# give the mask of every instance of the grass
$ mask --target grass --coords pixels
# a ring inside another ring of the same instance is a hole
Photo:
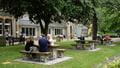
[[[24,46],[19,45],[15,46],[1,47],[0,48],[0,68],[92,68],[99,64],[100,63],[102,63],[105,59],[113,56],[120,55],[120,43],[116,43],[117,46],[112,47],[108,46],[97,46],[102,49],[101,50],[94,52],[90,52],[86,50],[77,50],[73,49],[73,46],[71,45],[76,44],[72,41],[66,41],[62,42],[57,43],[63,48],[67,49],[67,51],[65,53],[66,56],[70,56],[74,58],[73,59],[60,63],[53,65],[43,65],[35,64],[25,63],[13,61],[16,59],[21,57],[22,55],[18,52],[24,48]],[[10,62],[7,64],[2,64],[5,62]]]

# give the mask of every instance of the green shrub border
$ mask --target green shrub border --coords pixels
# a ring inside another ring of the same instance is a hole
[[[116,56],[110,58],[106,58],[106,61],[105,61],[97,66],[96,68],[119,68],[120,66],[120,55]]]
[[[6,38],[4,36],[0,36],[0,46],[6,46]]]

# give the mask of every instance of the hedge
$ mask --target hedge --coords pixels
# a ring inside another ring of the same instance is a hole
[[[0,37],[0,46],[5,46],[6,45],[6,41],[5,37],[1,36]]]

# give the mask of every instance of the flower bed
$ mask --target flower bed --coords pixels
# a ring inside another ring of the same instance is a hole
[[[108,59],[97,67],[100,68],[120,68],[120,56],[116,56]]]

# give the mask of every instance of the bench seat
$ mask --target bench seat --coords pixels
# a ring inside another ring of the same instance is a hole
[[[57,57],[60,58],[64,57],[64,52],[67,50],[65,49],[57,49]]]
[[[29,59],[34,59],[33,56],[33,54],[37,56],[39,59],[37,60],[47,62],[49,58],[49,57],[51,54],[51,52],[32,52],[23,50],[19,52],[22,53],[24,56],[25,57]]]

